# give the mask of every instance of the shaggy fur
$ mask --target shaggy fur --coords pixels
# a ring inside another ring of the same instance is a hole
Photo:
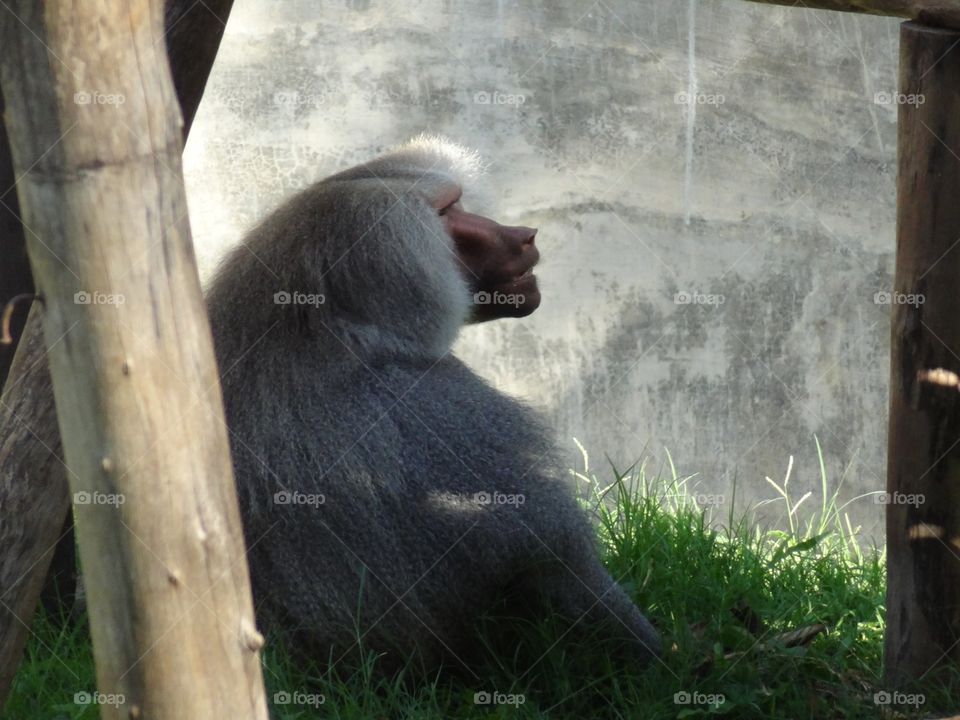
[[[452,187],[473,182],[482,169],[476,156],[444,140],[422,138],[370,163],[335,175],[304,190],[267,218],[224,263],[208,295],[255,595],[263,618],[295,631],[324,660],[355,652],[358,643],[383,654],[383,667],[399,666],[416,655],[426,668],[466,659],[478,618],[506,593],[519,598],[534,612],[550,609],[589,626],[612,620],[611,632],[624,636],[640,660],[659,651],[658,634],[599,563],[591,525],[554,460],[549,431],[529,408],[491,388],[449,352],[468,313],[471,295],[458,270],[453,246],[429,200]],[[322,305],[275,304],[277,292],[323,295]],[[301,493],[300,502],[281,502],[284,493]],[[483,503],[483,493],[503,501]]]

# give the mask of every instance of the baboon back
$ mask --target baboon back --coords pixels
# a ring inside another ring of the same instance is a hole
[[[519,578],[528,577],[571,551],[561,545],[586,541],[590,531],[586,517],[575,502],[572,488],[560,479],[548,435],[534,412],[491,388],[453,356],[432,363],[387,363],[371,366],[342,360],[335,369],[321,358],[284,365],[313,376],[313,385],[287,379],[299,391],[283,399],[265,396],[258,411],[252,409],[250,388],[259,384],[248,375],[263,364],[256,362],[224,382],[227,413],[256,594],[270,615],[279,616],[306,641],[338,656],[352,647],[359,634],[366,646],[403,655],[413,647],[432,663],[468,640],[477,617]]]

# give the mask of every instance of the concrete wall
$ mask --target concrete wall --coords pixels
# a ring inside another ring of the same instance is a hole
[[[293,190],[426,129],[477,147],[492,163],[491,176],[503,221],[540,226],[542,308],[529,319],[466,330],[457,351],[493,383],[546,409],[574,458],[573,436],[584,442],[597,466],[605,454],[622,467],[646,455],[656,467],[669,449],[681,473],[696,474],[700,492],[730,494],[735,479],[739,499],[749,504],[773,494],[763,477],[780,478],[793,454],[796,495],[819,486],[814,434],[819,437],[833,482],[845,474],[845,498],[884,487],[889,308],[874,301],[876,293],[890,288],[894,248],[896,107],[876,95],[896,90],[897,23],[891,20],[760,6],[734,0],[483,1],[247,0],[238,3],[185,156],[191,215],[203,272],[260,216]],[[852,506],[852,516],[880,538],[880,508],[867,498]]]

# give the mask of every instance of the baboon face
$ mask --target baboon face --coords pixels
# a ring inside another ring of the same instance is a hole
[[[452,190],[434,202],[446,231],[454,241],[462,272],[473,292],[497,293],[516,296],[522,299],[507,303],[494,302],[475,306],[474,319],[480,321],[506,317],[524,317],[536,310],[542,300],[533,269],[539,259],[539,252],[535,244],[536,229],[522,226],[506,226],[486,217],[468,212],[462,207],[459,190]]]

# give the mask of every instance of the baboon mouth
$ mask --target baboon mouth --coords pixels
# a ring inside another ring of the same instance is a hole
[[[534,290],[536,288],[538,280],[534,272],[533,265],[521,273],[513,277],[509,282],[509,287],[518,292],[526,292]]]

